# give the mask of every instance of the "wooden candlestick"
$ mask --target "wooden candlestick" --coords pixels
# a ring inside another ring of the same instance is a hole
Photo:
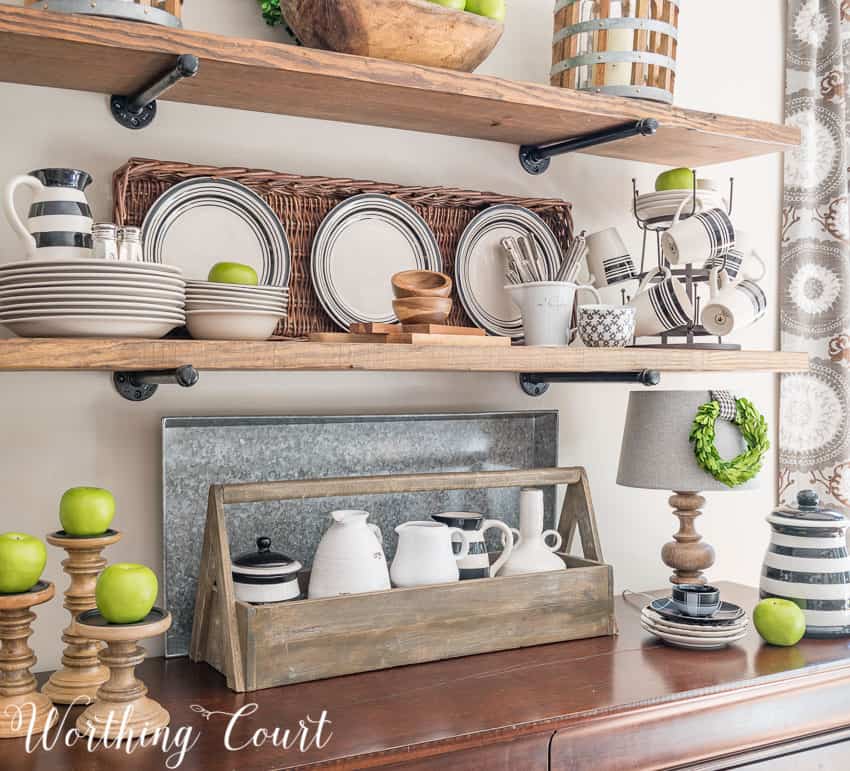
[[[155,607],[143,621],[133,624],[109,624],[97,610],[88,611],[76,617],[73,633],[81,637],[106,642],[106,647],[99,655],[100,662],[109,669],[109,679],[98,688],[95,700],[77,720],[76,728],[82,735],[111,739],[116,738],[123,725],[125,738],[131,733],[134,739],[168,726],[171,716],[159,703],[147,697],[147,688],[135,675],[134,669],[144,661],[145,649],[138,645],[137,641],[162,634],[170,628],[172,621],[171,614]]]
[[[55,704],[88,704],[94,701],[97,690],[109,677],[109,670],[98,661],[98,654],[103,646],[101,642],[78,636],[73,633],[75,615],[96,608],[95,591],[97,578],[107,563],[101,555],[102,550],[120,540],[121,534],[112,529],[103,534],[96,536],[72,536],[60,530],[47,536],[47,541],[52,545],[65,549],[69,557],[62,562],[63,570],[70,578],[70,583],[64,594],[64,606],[71,615],[71,622],[63,632],[62,639],[66,646],[62,658],[62,668],[52,674],[42,690]]]
[[[695,528],[694,520],[703,513],[699,510],[704,504],[706,499],[697,493],[685,492],[676,492],[668,501],[674,509],[673,513],[679,520],[679,531],[673,536],[674,541],[666,543],[662,550],[662,559],[667,566],[673,568],[674,572],[669,580],[674,584],[705,584],[707,580],[702,571],[706,570],[714,564],[715,554],[713,547],[702,541],[702,537]]]
[[[30,671],[37,659],[27,642],[32,633],[31,623],[37,617],[30,609],[35,606],[47,602],[54,596],[55,588],[52,583],[40,581],[26,593],[0,595],[0,739],[26,736],[32,725],[32,733],[41,733],[52,724],[55,717],[50,699],[37,691],[36,680]]]

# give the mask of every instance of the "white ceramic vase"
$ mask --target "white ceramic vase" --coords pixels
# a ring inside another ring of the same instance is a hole
[[[323,536],[317,548],[313,561],[308,590],[308,598],[313,599],[386,590],[390,588],[389,574],[382,545],[383,537],[379,526],[366,522],[369,512],[357,510],[341,510],[330,513],[333,523]]]
[[[460,579],[458,563],[468,555],[469,541],[466,533],[458,528],[451,528],[441,523],[424,521],[405,522],[394,529],[399,537],[396,554],[391,566],[390,573],[393,585],[397,587],[409,587],[456,582]],[[454,555],[452,541],[454,536],[458,536],[461,541],[460,551]]]
[[[539,489],[522,489],[520,496],[520,530],[512,529],[513,534],[517,537],[513,550],[507,561],[498,572],[498,576],[510,576],[538,572],[567,569],[564,561],[554,553],[562,546],[562,538],[556,530],[543,530],[544,514],[543,490]],[[548,538],[554,539],[552,544],[547,543]]]

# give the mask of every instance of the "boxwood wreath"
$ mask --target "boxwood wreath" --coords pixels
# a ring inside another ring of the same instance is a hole
[[[724,460],[720,455],[715,445],[716,432],[715,427],[720,411],[720,404],[716,401],[707,402],[698,409],[691,429],[690,440],[694,445],[694,454],[701,468],[716,479],[731,488],[742,485],[756,476],[762,468],[764,458],[770,446],[767,436],[768,432],[766,420],[748,399],[736,398],[736,415],[733,424],[738,427],[747,445],[747,450],[731,460]]]

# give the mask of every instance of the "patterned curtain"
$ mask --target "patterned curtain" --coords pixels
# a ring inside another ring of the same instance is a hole
[[[850,118],[850,0],[788,0],[788,27],[786,47],[786,122],[802,129],[802,144],[798,151],[786,153],[780,277],[781,343],[783,350],[807,351],[812,359],[810,372],[782,377],[780,408],[780,500],[791,502],[799,489],[813,488],[827,501],[850,507],[850,242],[848,238],[848,122]]]

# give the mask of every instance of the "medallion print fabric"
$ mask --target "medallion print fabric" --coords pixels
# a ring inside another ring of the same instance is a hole
[[[814,488],[824,499],[850,507],[850,288],[850,205],[848,201],[848,130],[850,126],[850,0],[789,0],[786,60],[786,123],[801,128],[802,146],[785,154],[785,179],[780,274],[780,316],[783,350],[808,352],[811,358],[810,371],[783,376],[780,403],[780,499],[792,504],[799,489]]]

